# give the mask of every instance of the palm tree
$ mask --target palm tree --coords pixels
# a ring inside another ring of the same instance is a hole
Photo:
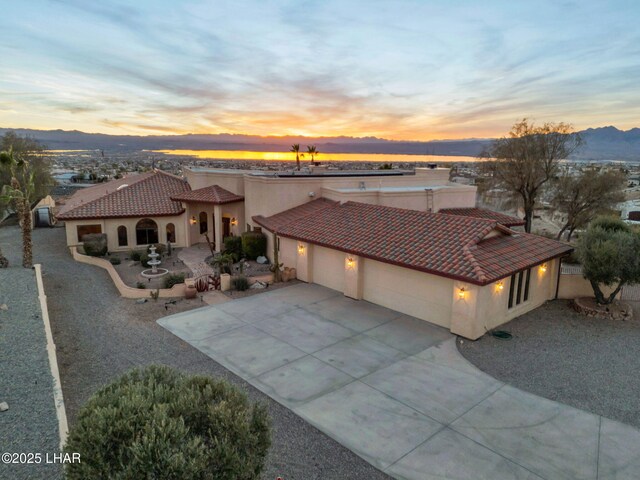
[[[320,153],[317,149],[315,145],[310,145],[312,146],[307,146],[307,152],[311,157],[311,161],[312,165],[314,164],[315,156],[319,154]]]
[[[295,153],[296,155],[296,166],[298,171],[301,169],[300,160],[301,155],[303,158],[304,154],[299,154],[300,148],[300,144],[293,144],[291,147],[290,151]]]
[[[31,233],[32,228],[31,205],[31,198],[35,190],[34,173],[30,170],[28,161],[24,159],[21,155],[15,155],[11,146],[8,150],[0,153],[0,164],[8,168],[11,176],[11,181],[9,185],[4,185],[0,196],[0,200],[8,202],[14,202],[22,230],[23,256],[23,267],[27,268],[31,268],[33,264],[32,257],[32,253],[33,247]],[[17,179],[20,178],[21,182]]]

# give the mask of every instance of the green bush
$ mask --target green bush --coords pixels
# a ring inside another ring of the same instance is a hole
[[[147,253],[142,253],[139,260],[142,266],[146,268],[150,268],[148,262],[150,259]]]
[[[143,252],[137,251],[131,251],[129,254],[130,259],[133,261],[140,261],[140,260],[142,253]]]
[[[96,393],[79,412],[78,417],[69,434],[65,452],[81,454],[82,463],[66,464],[66,476],[67,480],[92,479],[156,479],[248,480],[259,479],[270,444],[270,422],[265,406],[250,403],[243,392],[226,382],[199,375],[186,375],[164,366],[151,366],[146,368],[133,370]]]
[[[246,276],[242,275],[236,277],[232,279],[232,285],[234,289],[240,291],[244,291],[248,289],[249,287],[249,282]]]
[[[97,257],[102,257],[106,255],[108,251],[107,242],[107,238],[106,234],[87,234],[82,237],[84,251],[85,255]]]
[[[233,256],[233,261],[238,262],[242,257],[243,252],[242,247],[242,238],[237,236],[230,236],[224,238],[224,252]]]
[[[177,284],[184,283],[185,279],[185,274],[184,273],[180,273],[176,274],[170,274],[164,278],[164,287],[168,289],[173,287],[173,286]]]
[[[146,289],[146,285],[142,282],[138,281],[136,284],[136,288],[141,289]]]
[[[584,277],[590,281],[597,303],[606,305],[612,303],[618,293],[625,284],[640,283],[640,233],[636,232],[621,220],[608,217],[600,217],[592,222],[585,233],[579,239],[577,253],[582,266]],[[606,296],[602,290],[602,285],[614,288],[610,295]]]
[[[247,259],[254,260],[259,256],[266,256],[267,238],[265,234],[261,232],[245,232],[241,235],[242,249]]]
[[[120,265],[121,263],[121,259],[118,257],[111,257],[110,256],[109,261],[112,265]]]

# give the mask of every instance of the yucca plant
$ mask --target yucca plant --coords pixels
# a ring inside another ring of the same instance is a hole
[[[3,185],[0,196],[0,200],[14,204],[21,225],[22,233],[23,255],[23,267],[27,268],[31,268],[33,264],[32,255],[33,246],[31,234],[32,228],[31,206],[31,201],[35,188],[34,173],[30,170],[28,161],[21,155],[15,154],[11,146],[7,151],[0,152],[0,163],[9,170],[11,177],[10,185]]]

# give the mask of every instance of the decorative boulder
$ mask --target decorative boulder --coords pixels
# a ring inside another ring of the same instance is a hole
[[[260,264],[266,264],[269,262],[267,258],[268,257],[263,256],[259,256],[256,258],[256,262]]]
[[[87,234],[82,237],[82,239],[84,251],[86,255],[100,257],[105,256],[108,250],[107,241],[107,234]]]

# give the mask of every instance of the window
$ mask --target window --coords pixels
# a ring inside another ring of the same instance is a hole
[[[92,225],[77,225],[77,237],[79,242],[83,242],[83,237],[88,234],[98,234],[102,233],[102,229],[100,224],[96,224]]]
[[[142,219],[137,223],[136,228],[136,241],[137,245],[146,245],[154,243],[158,243],[158,228],[156,222],[150,219]]]
[[[166,238],[168,242],[175,243],[175,237],[176,239],[175,232],[175,226],[173,223],[169,223],[166,227]]]
[[[208,226],[207,213],[205,212],[200,212],[199,217],[200,230],[200,234],[206,234],[208,231]]]
[[[508,306],[509,309],[522,303],[527,301],[529,297],[530,278],[531,270],[527,269],[519,272],[511,276],[509,295]]]
[[[121,225],[117,229],[118,242],[118,246],[127,246],[128,244],[127,229],[126,227]]]

